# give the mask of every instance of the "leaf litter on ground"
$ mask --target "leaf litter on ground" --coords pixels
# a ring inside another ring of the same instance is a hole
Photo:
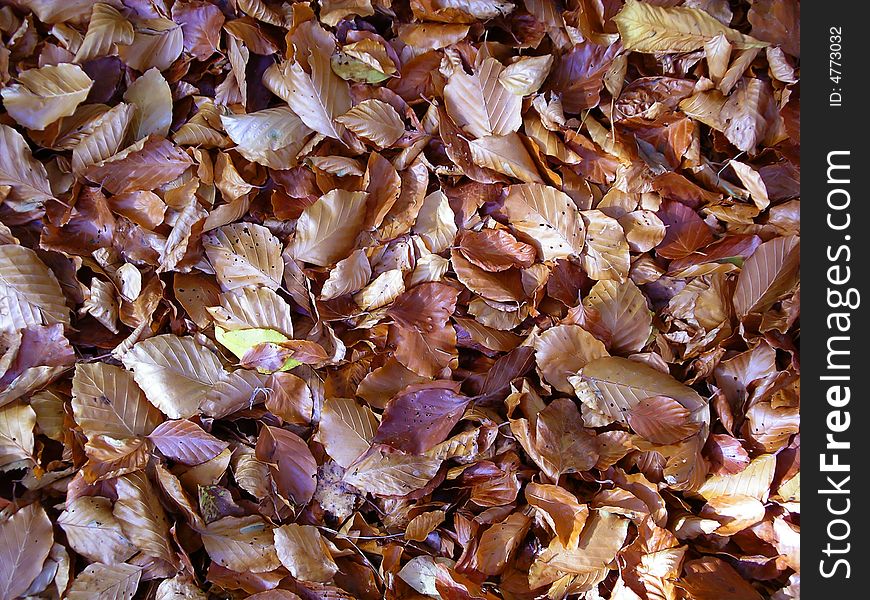
[[[22,598],[472,599],[702,600],[800,597],[799,178],[800,60],[799,0],[220,0],[9,0],[0,4],[0,598]]]

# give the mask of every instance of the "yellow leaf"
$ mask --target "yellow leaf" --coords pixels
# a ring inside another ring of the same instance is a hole
[[[288,338],[281,333],[271,329],[262,329],[258,328],[233,330],[228,331],[216,325],[215,330],[215,339],[234,354],[237,358],[242,359],[246,353],[258,345],[266,343],[279,343],[288,341]],[[288,358],[279,371],[287,371],[301,364],[301,362]]]

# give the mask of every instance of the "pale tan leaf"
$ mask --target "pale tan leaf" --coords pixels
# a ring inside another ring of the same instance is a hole
[[[664,238],[666,234],[666,228],[661,220],[654,212],[647,210],[636,210],[625,214],[617,219],[624,232],[626,240],[631,251],[638,252],[647,252],[657,246]]]
[[[31,396],[29,402],[36,414],[37,425],[41,433],[54,440],[61,441],[64,433],[65,409],[66,397],[52,390],[41,390]]]
[[[380,100],[373,99],[361,102],[342,115],[335,119],[354,133],[374,144],[379,148],[385,148],[390,146],[398,140],[405,132],[405,126],[400,116],[392,106]]]
[[[593,314],[596,330],[602,330],[609,335],[606,344],[611,352],[621,354],[629,354],[641,350],[648,342],[653,332],[652,321],[652,313],[647,305],[647,299],[633,281],[627,280],[621,283],[611,280],[597,282],[583,301],[584,307]]]
[[[364,491],[381,496],[402,496],[425,486],[436,474],[442,461],[438,459],[405,454],[392,450],[386,446],[376,445],[349,467],[344,477],[344,481]]]
[[[727,99],[717,90],[712,90],[695,94],[681,101],[679,106],[682,111],[692,118],[718,131],[724,131],[725,127],[725,123],[722,116],[722,111]]]
[[[93,7],[87,31],[83,40],[76,53],[75,62],[81,64],[92,59],[114,53],[116,45],[128,45],[132,43],[134,38],[134,30],[132,25],[112,4],[96,3]]]
[[[374,279],[364,288],[353,297],[356,303],[362,310],[371,311],[381,308],[391,303],[401,294],[406,290],[403,278],[403,272],[399,269],[391,269],[380,274]]]
[[[285,16],[262,1],[264,0],[238,0],[239,9],[246,14],[262,22],[281,27],[285,26],[287,20]]]
[[[756,206],[760,210],[764,210],[769,206],[770,202],[766,186],[759,172],[748,165],[739,161],[731,159],[729,164],[745,187],[749,192]]]
[[[148,435],[162,420],[160,412],[147,401],[142,391],[135,382],[132,374],[115,366],[99,362],[77,364],[72,381],[72,399],[71,403],[75,419],[87,437],[100,434],[106,434],[118,439]]]
[[[378,426],[378,421],[371,409],[351,399],[343,398],[328,398],[324,404],[316,438],[324,447],[329,455],[342,467],[347,468],[369,448]]]
[[[136,141],[152,134],[167,137],[172,121],[172,92],[166,80],[157,68],[151,68],[138,78],[129,86],[124,94],[124,100],[137,109],[132,122],[134,136],[132,141]]]
[[[37,502],[21,508],[10,517],[0,523],[0,600],[12,600],[24,594],[40,572],[53,544],[52,524],[41,505]]]
[[[229,291],[248,286],[261,285],[273,290],[279,287],[283,276],[284,264],[281,255],[282,249],[280,241],[265,227],[255,224],[242,222],[224,226],[203,236],[203,244],[207,257],[214,268],[219,282],[225,291]]]
[[[624,281],[628,274],[630,263],[629,247],[623,230],[618,221],[608,216],[599,210],[588,210],[581,213],[586,224],[585,247],[585,252],[582,259],[584,269],[590,278],[597,280],[613,280]]]
[[[755,78],[744,78],[733,93],[729,96],[722,107],[720,118],[724,124],[723,132],[730,142],[740,150],[744,152],[754,153],[757,146],[766,139],[769,127],[767,116],[770,110],[777,110],[770,106],[773,102],[769,84]]]
[[[188,465],[200,464],[215,457],[228,447],[227,443],[218,439],[206,432],[198,425],[185,419],[167,421],[159,425],[148,435],[148,439],[167,457],[177,462]]]
[[[430,252],[437,254],[442,252],[452,245],[458,231],[455,221],[455,215],[449,204],[447,196],[440,190],[436,190],[424,198],[423,203],[412,231],[420,236]]]
[[[410,288],[425,282],[434,282],[441,281],[449,268],[449,260],[436,254],[429,253],[419,258],[416,263],[414,271],[411,274],[407,282],[407,287]]]
[[[268,465],[257,460],[254,449],[240,445],[234,451],[232,457],[232,467],[233,477],[240,487],[256,498],[263,499],[271,493],[271,478]]]
[[[0,331],[12,331],[34,325],[61,323],[65,325],[69,325],[69,311],[59,284],[53,272],[41,261],[33,250],[22,246],[10,245],[0,245]]]
[[[264,83],[268,89],[283,99],[307,126],[323,135],[341,140],[343,126],[336,121],[337,117],[346,113],[351,107],[351,100],[348,83],[336,75],[332,69],[329,56],[312,49],[307,58],[312,73],[307,73],[298,62],[290,62],[270,67],[264,75]]]
[[[540,89],[548,75],[553,62],[553,55],[549,54],[542,56],[523,57],[512,63],[499,74],[498,79],[502,86],[515,95],[522,96],[533,94]]]
[[[293,335],[292,311],[289,304],[285,301],[272,289],[260,287],[245,287],[220,295],[220,307],[208,307],[207,310],[218,326],[230,331],[241,329],[269,329],[278,331],[290,339]]]
[[[146,467],[149,458],[147,444],[140,438],[117,439],[106,435],[98,434],[90,437],[83,448],[89,460],[84,466],[82,472],[85,481],[89,483],[103,481],[141,470]]]
[[[567,573],[583,574],[593,572],[609,566],[624,543],[630,521],[615,514],[602,510],[596,510],[591,513],[581,534],[576,548],[566,548],[556,540],[536,558],[532,567],[533,571],[545,567]]]
[[[736,534],[762,521],[765,516],[765,505],[757,499],[741,495],[730,495],[726,496],[718,496],[710,500],[702,508],[700,516],[715,520],[721,525],[715,530],[716,535],[727,536]]]
[[[73,582],[66,597],[69,600],[128,600],[134,596],[138,587],[143,569],[139,566],[124,563],[112,565],[103,564],[98,562],[86,567],[76,578]]]
[[[794,287],[798,275],[800,255],[798,236],[776,237],[761,244],[745,262],[738,278],[734,296],[734,306],[738,316],[742,317],[750,313],[762,313]]]
[[[155,600],[207,600],[207,595],[194,582],[189,576],[180,574],[170,579],[165,579],[161,581],[157,588],[154,596]]]
[[[289,107],[278,107],[240,115],[230,114],[221,116],[221,122],[228,135],[237,145],[236,150],[249,160],[263,164],[269,165],[278,153],[287,155],[295,160],[295,156],[302,148],[311,131]]]
[[[693,420],[709,423],[709,408],[705,400],[693,389],[679,382],[671,376],[639,362],[617,357],[604,357],[591,362],[583,368],[579,375],[569,378],[579,399],[588,407],[606,416],[611,421],[627,424],[627,414],[644,399],[654,396],[667,396],[678,401],[691,413]]]
[[[484,60],[473,75],[468,75],[460,67],[452,73],[447,84],[444,88],[444,98],[448,114],[459,127],[475,137],[494,136],[503,136],[517,131],[522,123],[521,114],[522,97],[512,93],[498,80],[505,68],[495,59],[490,57]]]
[[[227,376],[216,355],[192,338],[165,334],[138,343],[122,357],[125,368],[133,371],[134,377],[150,402],[170,418],[179,419],[195,416],[212,387]]]
[[[160,263],[158,267],[158,274],[177,269],[191,250],[191,245],[196,241],[191,239],[194,231],[199,231],[209,214],[200,204],[193,193],[199,185],[199,180],[194,178],[189,181],[185,188],[189,190],[189,199],[184,207],[175,214],[175,218],[172,229],[160,253]]]
[[[202,540],[206,550],[213,561],[219,565],[234,571],[258,573],[272,571],[282,565],[275,550],[273,531],[261,517],[253,515],[244,517],[225,517],[209,524],[203,532]]]
[[[59,119],[73,114],[80,103],[85,100],[92,86],[93,82],[79,66],[67,63],[54,66],[50,65],[41,68],[22,71],[18,75],[19,84],[10,85],[0,90],[5,110],[21,125],[29,129],[42,130]]]
[[[126,537],[146,554],[166,561],[171,564],[176,564],[175,554],[170,539],[169,523],[166,514],[154,489],[144,472],[139,472],[118,478],[115,483],[118,499],[115,503],[113,513],[119,523]]]
[[[221,418],[241,410],[252,407],[255,403],[263,401],[268,393],[268,375],[245,369],[238,369],[230,373],[211,388],[200,408],[204,415]]]
[[[542,260],[553,260],[579,254],[583,250],[585,235],[584,223],[575,203],[567,194],[549,186],[537,184],[511,186],[502,209],[508,218],[511,226],[524,240],[535,246]]]
[[[328,156],[309,157],[305,159],[305,163],[322,172],[339,177],[360,177],[364,175],[364,170],[358,161],[352,158],[341,156],[332,155]]]
[[[473,162],[477,165],[520,180],[527,183],[543,183],[535,163],[517,133],[509,133],[505,135],[494,136],[487,136],[468,142]]]
[[[33,458],[34,440],[33,430],[36,423],[36,413],[29,405],[18,402],[6,405],[0,409],[0,472],[6,470],[11,467],[16,468],[21,465],[21,461],[27,461],[25,465],[29,467],[35,462]]]
[[[321,266],[329,266],[348,255],[351,250],[365,214],[365,205],[368,194],[364,192],[353,192],[336,189],[322,196],[313,204],[305,209],[297,221],[295,237],[289,248],[290,254],[297,260]]]
[[[123,45],[118,48],[121,59],[129,66],[143,73],[153,67],[161,71],[167,70],[183,52],[183,33],[181,25],[164,18],[144,20],[135,30],[133,42],[129,45]]]
[[[536,361],[546,381],[560,391],[571,394],[574,390],[567,377],[575,374],[589,362],[608,355],[603,343],[580,326],[571,324],[562,324],[545,330],[534,339]]]
[[[118,332],[117,322],[118,318],[118,303],[115,296],[116,292],[114,285],[111,283],[97,278],[92,279],[88,297],[87,296],[80,310],[80,314],[86,313],[92,316],[110,331],[117,334]]]
[[[87,168],[84,174],[89,180],[99,184],[112,193],[117,194],[139,190],[150,190],[174,180],[191,166],[193,162],[190,157],[169,141],[158,137],[150,137],[141,140],[112,156]]]
[[[274,530],[275,549],[280,560],[294,578],[304,581],[329,582],[338,571],[338,567],[330,555],[329,548],[316,527],[307,525],[288,524]]]
[[[95,120],[92,132],[87,136],[73,149],[72,162],[73,172],[80,175],[90,166],[101,162],[113,156],[120,150],[125,138],[135,110],[133,106],[121,103],[111,109]]]
[[[93,496],[83,496],[67,502],[66,509],[60,515],[57,521],[66,534],[67,540],[71,548],[77,553],[92,561],[111,565],[124,562],[139,551],[124,535],[120,524],[113,515],[111,501],[106,498]]]
[[[29,146],[19,132],[5,124],[0,124],[0,186],[10,186],[11,190],[3,203],[14,210],[24,212],[40,206],[45,201],[53,197],[46,170],[43,164],[33,158]]]
[[[328,277],[321,290],[321,299],[325,301],[333,299],[346,294],[357,292],[367,284],[372,274],[371,265],[363,249],[353,251],[347,258],[340,260],[330,272]]]
[[[636,0],[627,0],[625,6],[614,18],[624,47],[628,50],[647,53],[666,52],[671,53],[688,52],[702,48],[704,44],[721,34],[738,49],[767,46],[767,42],[762,42],[725,26],[704,11],[693,8],[679,7],[661,7]]]
[[[696,492],[709,501],[717,498],[731,496],[745,496],[766,502],[770,492],[770,488],[776,467],[776,457],[772,454],[764,454],[753,459],[747,467],[737,474],[721,474],[710,477]]]

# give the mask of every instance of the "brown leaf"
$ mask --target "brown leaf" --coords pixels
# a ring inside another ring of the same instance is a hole
[[[765,311],[784,294],[793,288],[799,265],[799,239],[795,236],[776,238],[760,245],[746,261],[740,274],[734,294],[734,305],[738,315],[742,317],[752,312],[760,313]]]
[[[118,497],[112,512],[120,524],[125,536],[145,553],[172,564],[176,563],[175,552],[169,538],[169,524],[166,514],[154,489],[144,472],[140,472],[130,475],[126,475],[116,480],[115,486]]]
[[[158,426],[148,435],[148,439],[166,456],[171,459],[186,465],[194,465],[202,463],[215,457],[228,447],[228,444],[205,432],[201,427],[186,419],[165,421]]]
[[[504,68],[495,58],[488,58],[482,62],[473,75],[469,75],[460,69],[453,71],[444,90],[444,94],[447,111],[457,125],[476,138],[488,136],[503,136],[516,131],[522,123],[520,113],[522,97],[511,93],[499,80]]]
[[[359,457],[368,450],[378,428],[378,421],[373,412],[366,406],[361,405],[352,399],[340,398],[330,398],[325,403],[322,410],[317,436],[318,441],[323,444],[328,454],[342,467],[347,468]]]
[[[575,496],[563,488],[555,485],[532,483],[527,484],[525,491],[525,496],[530,505],[536,508],[538,512],[558,537],[561,544],[566,548],[577,548],[578,541],[589,514],[589,509],[587,505],[580,504]]]
[[[85,496],[68,502],[65,510],[58,518],[58,523],[64,531],[70,546],[79,554],[94,562],[113,564],[122,563],[138,551],[124,535],[119,523],[112,513],[112,504],[107,498]]]
[[[209,524],[203,532],[202,540],[209,557],[219,565],[237,571],[259,573],[272,571],[281,565],[275,550],[273,532],[272,528],[259,516],[251,515],[243,517],[228,516]]]
[[[293,577],[306,581],[329,582],[338,571],[338,567],[330,555],[329,549],[317,528],[306,525],[288,524],[274,530],[275,548],[281,562],[290,572]]]
[[[627,415],[627,420],[632,429],[647,440],[657,444],[672,444],[684,439],[696,433],[700,427],[699,423],[690,421],[690,412],[681,404],[675,400],[666,396],[655,396],[641,400]]]
[[[581,253],[584,245],[584,225],[576,206],[569,196],[551,187],[537,184],[510,186],[503,210],[511,225],[521,237],[536,247],[541,258],[545,260],[564,258]]]
[[[424,487],[435,476],[442,461],[438,459],[405,454],[381,445],[374,445],[349,467],[344,477],[345,482],[367,492],[382,496],[402,496]]]
[[[40,504],[34,503],[21,508],[0,524],[0,598],[11,600],[23,595],[40,572],[53,544],[53,535],[51,522]]]
[[[280,285],[284,269],[284,265],[281,255],[282,248],[278,239],[265,227],[250,223],[235,223],[220,228],[205,235],[203,245],[210,262],[215,269],[219,281],[224,291],[231,291],[243,287],[254,285],[260,285],[274,290]]]
[[[19,72],[18,79],[21,83],[7,86],[1,90],[5,110],[21,125],[29,129],[42,130],[59,119],[73,114],[79,104],[85,100],[92,86],[93,82],[79,66],[70,64],[48,65],[38,69],[32,69]]]
[[[360,192],[347,192],[343,190],[334,190],[322,196],[317,202],[304,210],[297,223],[296,236],[289,250],[294,259],[322,266],[329,266],[346,257],[353,247],[354,239],[362,223],[367,194]]]
[[[482,269],[493,272],[503,271],[513,267],[526,268],[530,267],[535,259],[535,250],[533,246],[519,241],[506,231],[499,229],[485,229],[479,232],[464,231],[460,233],[457,245],[465,258]]]
[[[676,584],[699,600],[745,600],[759,600],[763,597],[727,563],[720,559],[713,557],[706,557],[687,562],[684,568],[684,574]]]
[[[148,400],[170,418],[181,419],[194,416],[213,385],[222,380],[226,375],[216,355],[189,337],[179,337],[167,334],[140,342],[123,356],[124,366],[131,370],[136,381],[142,388]]]
[[[591,361],[608,355],[603,343],[580,326],[569,324],[564,324],[550,328],[541,333],[534,341],[535,355],[536,361],[546,381],[562,392],[573,393],[573,388],[567,377],[575,374]]]
[[[471,399],[458,393],[458,385],[452,382],[442,381],[432,382],[408,386],[403,392],[388,403],[373,442],[385,444],[409,453],[422,454],[444,440],[461,417]]]
[[[296,435],[286,430],[274,427],[264,426],[257,440],[256,451],[257,459],[270,465],[270,469],[278,491],[282,496],[295,503],[306,504],[315,492],[317,464],[306,444]]]
[[[121,600],[132,597],[138,588],[143,569],[138,566],[124,563],[111,565],[97,562],[87,566],[72,583],[67,596],[72,600]]]
[[[99,184],[114,195],[139,190],[151,190],[174,179],[183,173],[192,163],[191,159],[172,143],[159,137],[150,136],[86,169],[85,175],[89,180]]]

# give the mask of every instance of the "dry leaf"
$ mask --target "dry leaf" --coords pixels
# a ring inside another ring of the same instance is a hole
[[[328,547],[315,527],[304,525],[288,524],[274,530],[275,544],[275,549],[281,562],[288,570],[293,577],[304,581],[329,582],[338,571],[338,567],[330,555]]]
[[[226,374],[214,353],[196,343],[192,338],[169,335],[161,335],[139,343],[123,356],[124,366],[131,371],[150,402],[170,418],[179,419],[194,416],[213,385],[222,380]]]
[[[21,508],[0,524],[0,589],[0,598],[11,600],[23,595],[40,572],[53,544],[53,535],[51,522],[40,504],[34,503]]]
[[[22,126],[35,130],[42,130],[59,119],[73,114],[80,103],[85,100],[92,86],[93,82],[79,66],[70,64],[61,64],[56,66],[50,65],[41,68],[24,71],[18,74],[19,84],[8,86],[0,91],[6,111]]]
[[[564,258],[581,253],[584,245],[585,233],[583,221],[576,206],[569,196],[551,187],[539,184],[511,186],[503,209],[511,225],[521,237],[537,248],[539,256],[545,260]]]
[[[693,8],[681,7],[664,8],[636,0],[627,0],[625,6],[614,18],[619,30],[623,45],[629,50],[640,52],[688,52],[698,49],[718,35],[722,35],[737,48],[763,47],[767,44],[724,26],[704,11]]]

